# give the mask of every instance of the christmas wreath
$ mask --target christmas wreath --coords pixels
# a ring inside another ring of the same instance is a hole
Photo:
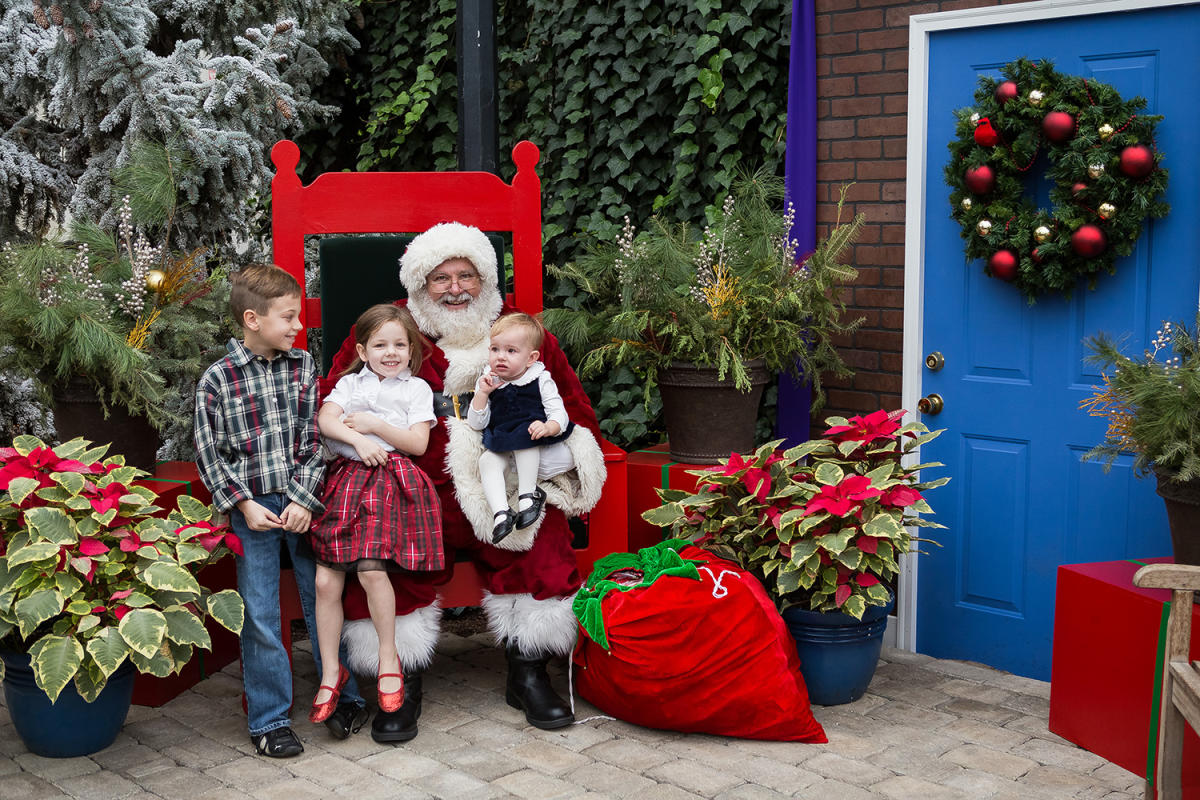
[[[1115,89],[1092,79],[1060,74],[1048,63],[1021,59],[1002,66],[1003,81],[981,76],[973,107],[957,110],[956,138],[949,143],[950,159],[944,173],[951,190],[952,217],[961,225],[967,259],[984,258],[986,274],[1015,284],[1032,303],[1042,292],[1072,293],[1080,276],[1088,276],[1090,289],[1102,269],[1115,274],[1114,259],[1130,254],[1147,217],[1163,217],[1170,207],[1159,199],[1165,190],[1168,175],[1154,146],[1154,130],[1161,117],[1141,114],[1145,99],[1123,100]],[[1027,181],[1042,162],[1053,188],[1049,191],[1053,209],[1038,208],[1025,194]]]

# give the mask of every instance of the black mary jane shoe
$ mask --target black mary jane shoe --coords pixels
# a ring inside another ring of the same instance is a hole
[[[323,722],[333,737],[342,740],[359,731],[369,718],[369,712],[366,706],[351,702],[343,702],[338,704],[330,716]]]
[[[280,727],[251,738],[259,755],[275,758],[286,758],[296,756],[303,752],[303,746],[300,741],[290,727]]]
[[[513,531],[515,522],[513,513],[509,510],[502,510],[494,514],[494,519],[498,519],[492,533],[492,544],[498,543],[506,537]]]
[[[516,529],[524,529],[533,525],[537,520],[541,512],[547,497],[546,492],[540,487],[536,487],[534,492],[521,494],[518,499],[531,499],[532,503],[529,508],[519,511],[517,515],[516,524]]]

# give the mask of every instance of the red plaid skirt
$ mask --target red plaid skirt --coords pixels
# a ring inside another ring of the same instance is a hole
[[[334,565],[351,564],[363,559],[389,560],[405,570],[422,571],[440,570],[445,566],[440,504],[434,485],[427,475],[406,456],[393,450],[384,466],[370,467],[354,459],[339,458],[331,464],[322,499],[327,511],[314,524],[311,535],[314,554],[318,560]]]

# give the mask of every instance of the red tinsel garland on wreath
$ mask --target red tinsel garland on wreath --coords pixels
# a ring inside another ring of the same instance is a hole
[[[1140,114],[1147,102],[1141,97],[1126,101],[1109,85],[1056,72],[1050,63],[1019,59],[1000,68],[1004,81],[981,76],[973,107],[957,110],[956,138],[949,143],[950,159],[943,172],[951,190],[952,217],[961,225],[967,259],[984,258],[986,274],[1013,283],[1032,302],[1043,292],[1060,292],[1069,296],[1081,276],[1088,276],[1090,289],[1101,269],[1115,274],[1114,259],[1130,254],[1147,217],[1163,217],[1170,209],[1160,198],[1166,189],[1167,171],[1158,165],[1162,155],[1154,147],[1154,130],[1161,117]],[[1038,208],[1025,196],[1025,185],[1043,153],[1048,161],[1046,175],[1053,183],[1050,210]]]

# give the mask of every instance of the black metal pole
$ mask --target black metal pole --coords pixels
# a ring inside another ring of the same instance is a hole
[[[459,99],[458,104],[458,160],[459,170],[497,172],[499,156],[497,90],[496,13],[495,0],[458,0],[456,21]]]

